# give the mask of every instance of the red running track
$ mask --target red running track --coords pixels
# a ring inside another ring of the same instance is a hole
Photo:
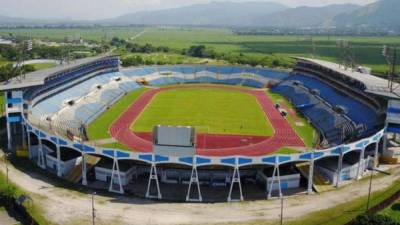
[[[219,135],[207,137],[207,144],[205,147],[199,144],[196,149],[198,155],[211,156],[227,156],[231,155],[258,156],[272,153],[283,147],[289,146],[304,147],[304,143],[298,135],[294,131],[286,120],[274,106],[274,103],[267,96],[263,90],[246,89],[238,87],[234,87],[213,85],[196,85],[197,88],[211,88],[233,90],[244,92],[255,96],[275,131],[273,136],[260,141],[250,142],[247,145],[239,144],[235,146],[226,143],[238,143],[238,135]],[[148,91],[143,94],[111,125],[110,134],[121,143],[136,151],[143,152],[152,152],[152,147],[151,136],[148,134],[137,134],[130,130],[130,126],[139,116],[144,109],[151,101],[157,93],[166,90],[182,88],[190,88],[192,85],[185,85],[183,86],[178,86],[154,89]],[[245,138],[249,136],[242,136]]]
[[[263,136],[237,135],[212,134],[196,134],[196,148],[214,149],[233,148],[242,146],[246,146],[259,143],[265,141],[271,137]],[[152,142],[152,132],[134,132],[137,136]]]

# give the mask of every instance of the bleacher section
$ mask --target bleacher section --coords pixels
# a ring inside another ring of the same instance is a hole
[[[48,87],[46,85],[31,89],[25,92],[25,95],[32,97],[37,96],[45,92],[46,97],[41,97],[39,101],[35,102],[30,112],[30,120],[33,124],[50,129],[61,135],[68,133],[72,134],[77,137],[81,137],[80,126],[88,124],[126,93],[141,87],[136,81],[140,78],[145,79],[147,84],[154,86],[158,86],[185,83],[213,83],[233,85],[241,85],[258,88],[261,88],[270,82],[278,82],[282,79],[289,76],[288,73],[281,72],[258,68],[226,67],[210,66],[170,66],[137,68],[121,71],[123,72],[110,72],[103,74],[96,74],[89,77],[85,77],[87,72],[91,72],[93,67],[99,69],[97,64],[83,70],[79,70],[71,74],[55,78],[56,82],[47,83]],[[68,82],[74,77],[79,77],[73,82]],[[114,66],[109,64],[103,68],[112,67]],[[79,75],[79,71],[83,73]]]
[[[369,135],[376,131],[376,127],[379,117],[376,111],[371,107],[328,84],[310,75],[295,73],[284,81],[275,86],[272,90],[286,97],[294,104],[296,108],[306,116],[321,133],[326,144],[337,145],[351,140]]]
[[[72,69],[67,71],[63,71],[55,74],[45,79],[45,83],[42,85],[32,88],[31,88],[24,92],[24,99],[31,100],[40,95],[65,83],[70,82],[76,79],[89,74],[95,72],[103,70],[117,70],[119,65],[118,58],[114,57],[110,57],[108,58],[104,58],[88,64],[82,65],[77,68]]]

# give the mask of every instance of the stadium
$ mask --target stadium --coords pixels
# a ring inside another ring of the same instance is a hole
[[[398,101],[400,93],[389,90],[387,80],[325,61],[296,57],[297,63],[292,71],[280,71],[263,68],[251,67],[201,65],[186,65],[121,68],[118,56],[100,56],[78,60],[64,65],[27,74],[0,84],[0,91],[6,91],[6,103],[8,148],[21,155],[25,154],[41,168],[47,170],[68,181],[112,192],[158,199],[190,201],[238,201],[267,198],[302,193],[322,192],[338,186],[343,182],[361,179],[367,170],[374,167],[382,157],[392,161],[396,156],[388,147],[388,134],[400,132],[400,105]]]

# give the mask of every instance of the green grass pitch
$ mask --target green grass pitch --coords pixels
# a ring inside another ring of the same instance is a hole
[[[169,90],[158,93],[130,128],[137,132],[150,132],[155,125],[190,126],[195,126],[198,133],[251,135],[272,136],[274,131],[272,127],[254,96],[238,91],[207,88],[190,88],[186,89],[179,89]]]

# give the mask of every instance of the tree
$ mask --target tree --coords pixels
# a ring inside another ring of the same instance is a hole
[[[371,215],[365,214],[366,215],[361,215],[357,217],[356,218],[353,222],[352,225],[400,225],[400,223],[397,222],[391,218],[387,216],[383,215],[378,215],[380,214],[375,215]]]
[[[134,66],[143,65],[144,63],[144,61],[142,57],[138,55],[134,55],[136,56],[132,56],[125,58],[122,59],[122,65],[126,67],[130,66]]]
[[[7,65],[0,66],[0,81],[5,81],[10,79],[14,77],[19,74],[19,70],[11,64],[5,64]]]
[[[207,48],[203,45],[200,45],[196,46],[191,46],[187,52],[186,54],[190,56],[195,57],[204,58],[206,54],[205,55],[206,49]]]

